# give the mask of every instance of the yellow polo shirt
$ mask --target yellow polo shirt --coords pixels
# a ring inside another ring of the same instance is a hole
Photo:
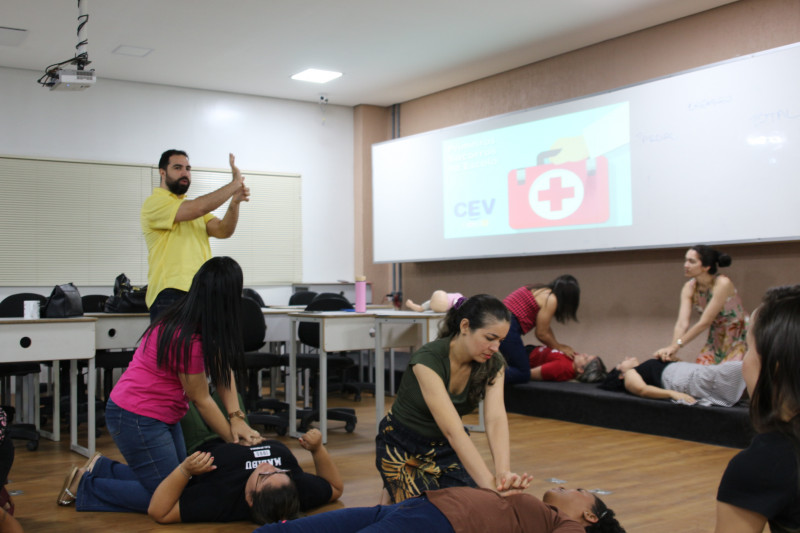
[[[148,285],[146,299],[147,306],[150,307],[158,294],[164,289],[171,288],[188,291],[194,276],[202,264],[212,257],[206,225],[215,216],[210,213],[192,220],[175,223],[175,217],[178,209],[184,200],[184,196],[176,196],[164,188],[154,188],[152,195],[145,200],[140,213],[141,224],[148,250]]]

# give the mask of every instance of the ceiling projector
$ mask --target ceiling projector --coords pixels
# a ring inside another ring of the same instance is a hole
[[[93,70],[57,69],[51,75],[50,84],[50,90],[84,90],[94,85],[96,81],[95,71]]]

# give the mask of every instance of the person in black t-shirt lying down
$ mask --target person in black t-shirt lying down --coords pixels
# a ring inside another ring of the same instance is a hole
[[[337,500],[343,492],[343,483],[337,468],[323,445],[320,430],[312,429],[299,439],[301,446],[311,452],[315,465],[316,475],[303,472],[290,450],[279,441],[268,440],[259,445],[247,447],[228,443],[210,442],[189,456],[160,484],[154,493],[147,511],[150,516],[159,523],[192,522],[224,522],[251,519],[260,525],[294,517],[299,513]]]

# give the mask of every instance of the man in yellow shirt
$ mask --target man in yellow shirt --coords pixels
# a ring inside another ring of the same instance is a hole
[[[141,210],[141,224],[148,249],[149,272],[146,302],[150,311],[151,323],[163,311],[188,291],[193,277],[201,265],[212,257],[208,237],[227,238],[233,235],[238,221],[240,202],[249,200],[250,189],[244,185],[244,179],[236,165],[234,154],[228,155],[233,177],[231,182],[210,193],[191,200],[184,198],[191,183],[191,166],[186,152],[172,149],[163,153],[159,161],[160,185],[144,203]],[[231,199],[223,220],[210,213]]]

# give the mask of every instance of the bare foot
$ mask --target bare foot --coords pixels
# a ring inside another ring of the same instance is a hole
[[[415,303],[412,300],[408,299],[405,303],[406,307],[407,307],[413,311],[418,312],[423,312],[424,310],[422,306]]]

